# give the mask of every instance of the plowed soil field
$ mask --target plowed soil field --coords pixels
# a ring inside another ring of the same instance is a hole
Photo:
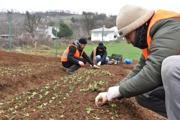
[[[94,99],[99,92],[104,91],[109,87],[117,83],[120,79],[124,78],[134,65],[127,65],[123,64],[115,65],[105,65],[100,68],[102,69],[93,69],[87,66],[78,70],[74,75],[69,75],[62,69],[61,64],[57,58],[40,56],[29,55],[17,53],[6,52],[0,51],[0,119],[5,120],[166,120],[162,117],[157,114],[139,106],[133,98],[114,101],[107,104],[101,107],[96,107],[94,103]]]

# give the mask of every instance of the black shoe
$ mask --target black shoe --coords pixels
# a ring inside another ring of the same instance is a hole
[[[80,66],[76,65],[72,65],[72,66],[68,68],[69,73],[70,72],[74,72],[80,68]]]
[[[74,74],[74,72],[67,70],[67,73],[70,75]]]

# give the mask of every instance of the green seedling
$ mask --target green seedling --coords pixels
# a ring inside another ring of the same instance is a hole
[[[100,88],[106,83],[103,81],[94,81],[93,83],[88,85],[88,88],[82,89],[80,89],[80,91],[85,92],[90,91],[91,92],[95,92],[100,90]]]
[[[85,109],[87,114],[90,114],[94,109],[90,107],[88,107]]]

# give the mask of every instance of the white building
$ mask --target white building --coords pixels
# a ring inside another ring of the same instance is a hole
[[[41,34],[45,34],[47,36],[45,37],[50,37],[52,39],[57,39],[57,37],[53,34],[52,30],[55,29],[57,31],[59,31],[59,29],[55,27],[49,26],[48,25],[45,29],[43,28],[37,28],[37,30],[36,31]]]
[[[119,36],[117,27],[107,28],[104,27],[100,28],[91,30],[91,41],[113,41],[117,40],[117,39]]]
[[[59,29],[55,27],[49,26],[48,27],[46,30],[47,35],[51,37],[49,38],[56,39],[58,38],[53,34],[52,30],[53,32],[53,28],[57,31],[59,31]]]

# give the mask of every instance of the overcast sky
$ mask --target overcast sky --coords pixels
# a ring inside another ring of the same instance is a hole
[[[133,4],[143,6],[147,8],[153,9],[162,8],[168,9],[180,12],[180,0],[0,0],[0,11],[13,10],[11,9],[23,12],[27,11],[41,11],[60,10],[69,10],[73,12],[80,13],[82,13],[82,11],[88,11],[101,13],[105,13],[109,15],[114,15],[118,14],[119,10],[122,6],[122,5],[129,4]]]

